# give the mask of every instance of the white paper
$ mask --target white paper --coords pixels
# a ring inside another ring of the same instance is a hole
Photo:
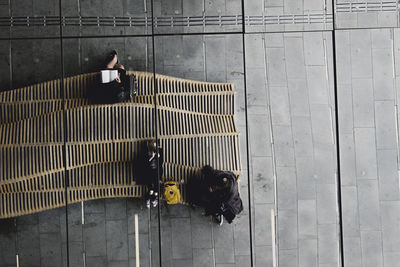
[[[118,70],[101,70],[101,82],[104,83],[108,83],[115,80],[118,76]]]
[[[101,79],[102,83],[106,83],[110,82],[110,74],[109,70],[101,70]]]
[[[114,81],[118,76],[118,70],[111,70],[110,73],[110,81]]]

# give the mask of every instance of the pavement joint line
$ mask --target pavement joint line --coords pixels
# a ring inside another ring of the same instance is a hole
[[[268,73],[267,56],[266,52],[267,48],[265,42],[265,35],[262,39],[264,59],[265,83],[266,88],[267,86],[267,95],[268,103],[267,101],[268,109],[268,114],[269,124],[270,140],[272,160],[272,167],[274,186],[274,209],[270,209],[276,211],[276,214],[274,211],[274,218],[270,218],[274,220],[273,227],[274,225],[272,234],[274,242],[272,245],[273,247],[273,257],[274,267],[279,265],[279,256],[277,256],[277,249],[279,253],[279,237],[277,229],[278,221],[278,196],[277,179],[276,162],[276,158],[274,140],[272,117],[271,102],[270,93],[268,85]],[[276,242],[278,239],[278,247]]]

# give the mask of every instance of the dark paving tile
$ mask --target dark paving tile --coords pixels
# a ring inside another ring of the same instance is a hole
[[[42,233],[60,233],[60,213],[66,209],[53,209],[55,210],[51,210],[39,213],[39,232]]]
[[[62,264],[62,248],[60,235],[59,231],[55,233],[41,233],[40,236],[40,256],[41,266],[61,266]]]
[[[61,1],[55,0],[33,0],[33,13],[30,15],[34,14],[32,15],[52,16],[59,16],[59,2]]]
[[[68,208],[68,238],[69,242],[82,242],[83,238],[82,237],[82,227],[83,229],[82,220],[82,208],[81,203],[74,203],[76,204],[69,205]],[[63,213],[61,217],[62,217],[61,222],[62,227],[61,230],[63,241],[66,241],[66,235],[65,224],[66,222],[65,217],[65,213]]]
[[[68,261],[67,252],[67,245],[64,241],[62,244],[62,252],[61,250],[62,256],[62,266],[64,267],[68,267],[67,259]]]
[[[62,9],[61,12],[62,16],[75,16],[77,15],[79,11],[79,7],[80,1],[76,1],[64,0],[65,1],[61,1],[61,5]]]
[[[209,37],[205,38],[206,49],[207,75],[207,80],[215,82],[224,81],[226,78],[226,67],[225,62],[226,58],[225,51],[225,37]]]
[[[11,37],[11,30],[9,26],[0,26],[0,38],[7,38],[7,39]],[[0,15],[6,17],[8,17],[8,11],[1,8],[1,5],[0,8]]]
[[[139,237],[139,249],[140,265],[143,266],[150,266],[149,249],[149,234],[140,234]],[[129,260],[130,266],[136,266],[136,255],[135,240],[135,236],[133,235],[128,235],[129,251]]]
[[[103,16],[112,17],[124,16],[123,15],[123,2],[126,2],[122,0],[116,0],[114,1],[103,1],[102,7],[103,11]]]
[[[190,207],[189,207],[185,205],[178,204],[176,205],[169,205],[165,208],[162,209],[162,212],[163,216],[168,216],[172,218],[188,218],[190,215]]]
[[[32,42],[33,49],[33,53],[31,59],[33,55],[33,65],[28,65],[31,69],[34,69],[34,83],[55,79],[61,78],[61,44],[59,40],[55,39],[43,39],[41,40],[36,40]]]
[[[83,245],[81,242],[69,242],[69,266],[83,267],[84,265],[83,254],[84,250]]]
[[[148,209],[142,204],[144,204],[142,200],[134,199],[127,199],[127,210],[128,230],[128,234],[134,234],[135,228],[135,214],[138,214],[139,234],[148,233],[149,227],[148,222],[149,224],[149,218]]]
[[[12,0],[10,4],[11,4],[11,15],[15,17],[21,17],[50,16],[59,16],[59,1],[55,0],[45,0],[43,1],[39,0],[29,1],[29,2],[21,0]],[[37,26],[28,25],[30,26],[20,26],[11,28],[11,35],[14,37],[52,37],[59,36],[59,26],[55,25]]]
[[[185,259],[192,258],[192,249],[191,228],[190,219],[182,218],[172,218],[171,221],[172,243],[172,251],[173,259]]]
[[[250,236],[249,221],[248,216],[241,216],[240,218],[236,218],[234,222],[233,223],[233,232],[234,242],[235,256],[240,255],[250,255]]]
[[[212,235],[212,228],[210,223],[209,221],[205,223],[193,223],[192,223],[191,228],[192,233],[192,244],[193,248],[212,248],[212,242],[213,244]],[[192,217],[192,222],[194,221]]]
[[[122,2],[123,6],[124,15],[127,16],[131,16],[144,15],[146,10],[148,11],[146,12],[151,12],[151,7],[149,3],[146,3],[146,1],[140,0],[132,0],[126,1],[126,0]]]
[[[234,251],[233,247],[231,248],[215,248],[215,259],[216,263],[234,263]]]
[[[10,5],[9,1],[5,1],[3,0],[1,1],[0,2],[0,16],[5,17],[9,17],[11,13]],[[8,30],[9,27],[6,27],[3,29]]]
[[[114,221],[106,221],[106,235],[107,253],[107,257],[108,261],[128,261],[128,243],[127,220],[116,220]]]
[[[105,257],[92,257],[88,256],[87,258],[86,256],[86,266],[89,267],[106,267],[107,265],[107,261]]]
[[[172,241],[173,235],[172,231],[170,227],[162,227],[161,230],[161,242],[162,256],[162,260],[165,261],[169,261],[173,259],[173,250]]]
[[[12,69],[13,77],[18,77],[18,79],[13,79],[13,87],[16,88],[25,86],[48,80],[56,79],[61,77],[61,71],[60,44],[59,40],[45,39],[43,40],[26,40],[22,42],[20,41],[12,41],[11,45],[12,47]]]
[[[39,213],[37,213],[33,214],[25,215],[17,217],[17,225],[38,225],[39,221]]]
[[[27,1],[29,2],[22,0],[12,0],[10,1],[11,7],[11,12],[12,16],[29,16],[33,14],[33,1]]]
[[[103,14],[103,9],[102,5],[103,1],[101,0],[81,0],[80,3],[81,16],[102,16]]]
[[[127,215],[126,200],[125,198],[120,198],[116,199],[106,199],[105,203],[106,205],[106,220],[121,220],[126,219]]]
[[[151,228],[157,228],[159,227],[159,223],[158,220],[160,216],[160,221],[161,227],[170,227],[171,224],[170,219],[171,218],[166,211],[163,210],[167,209],[163,206],[167,204],[164,204],[162,201],[161,204],[161,214],[158,213],[158,208],[151,208],[150,211],[150,222]]]
[[[214,266],[214,262],[213,253],[212,249],[193,249],[193,266],[196,267],[205,267]]]
[[[193,267],[193,260],[189,259],[175,259],[173,260],[172,261],[172,265],[170,266],[177,267]]]
[[[108,263],[108,267],[128,267],[129,264],[128,261],[109,261]]]
[[[151,53],[151,43],[148,43],[148,38],[144,37],[139,38],[125,38],[125,56],[124,60],[126,69],[145,71],[147,71],[146,60]],[[152,65],[152,61],[147,60],[147,64]],[[147,44],[147,50],[145,49]]]
[[[17,226],[18,230],[17,237],[18,235],[17,249],[19,256],[19,261],[21,266],[41,266],[40,257],[40,244],[39,229],[38,225],[21,224]]]
[[[11,266],[16,264],[16,252],[15,248],[16,242],[16,235],[14,226],[14,220],[12,219],[6,220],[2,219],[4,220],[0,220],[0,252],[1,250],[0,257],[0,265],[2,264],[6,266]]]
[[[201,224],[205,223],[209,223],[210,221],[210,217],[206,216],[204,216],[204,209],[199,207],[195,207],[197,208],[191,208],[190,211],[190,215],[192,223],[201,223]]]
[[[152,228],[151,232],[149,237],[151,241],[148,246],[148,249],[151,250],[151,266],[159,266],[160,261],[159,252],[159,242],[161,242],[161,241],[158,234],[158,228]]]
[[[100,213],[105,213],[105,200],[103,199],[99,199],[101,200],[95,200],[87,201],[84,203],[85,207],[85,214]]]
[[[182,15],[183,0],[161,0],[161,14],[170,16],[173,15]]]
[[[81,40],[79,39],[63,39],[63,45],[64,49],[63,53],[64,59],[64,73],[65,77],[67,77],[80,74],[82,73],[81,67],[80,54],[80,44]]]
[[[271,246],[256,246],[254,252],[255,256],[255,266],[259,267],[264,266],[271,266],[272,264],[273,259],[272,258],[272,250]]]
[[[251,261],[250,256],[235,256],[235,267],[250,267],[251,265]]]
[[[99,214],[93,213],[95,214],[86,214],[86,219],[83,232],[83,237],[85,244],[85,250],[87,256],[106,256],[106,228],[104,214]]]
[[[228,224],[224,223],[224,224],[220,226],[216,224],[213,224],[213,232],[214,244],[215,248],[232,248],[233,250],[233,228],[231,224]]]
[[[10,69],[11,59],[9,54],[10,48],[10,46],[9,41],[0,41],[0,91],[2,91],[9,90],[11,86],[11,76]],[[2,33],[4,33],[0,27],[0,37],[2,37]]]

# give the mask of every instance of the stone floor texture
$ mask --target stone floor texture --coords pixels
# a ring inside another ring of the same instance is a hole
[[[94,71],[102,62],[105,52],[117,49],[121,63],[131,70],[149,71],[193,80],[234,83],[236,91],[236,121],[241,137],[241,156],[243,173],[240,178],[240,192],[245,208],[232,224],[217,225],[199,209],[178,205],[148,210],[140,199],[111,199],[91,201],[0,222],[0,267],[11,267],[22,266],[136,266],[134,214],[139,214],[140,266],[191,267],[270,267],[326,267],[341,266],[343,260],[345,267],[398,267],[400,263],[400,169],[399,130],[400,50],[399,9],[397,1],[355,0],[236,0],[113,0],[0,0],[0,90],[7,90],[43,81]]]

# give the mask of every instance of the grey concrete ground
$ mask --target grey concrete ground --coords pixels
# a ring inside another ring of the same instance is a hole
[[[111,199],[86,202],[69,206],[67,214],[61,209],[20,217],[16,221],[2,224],[0,236],[0,266],[16,266],[16,253],[22,266],[66,266],[69,259],[69,266],[135,266],[133,215],[139,213],[140,257],[142,266],[183,266],[251,266],[251,256],[255,266],[273,266],[273,246],[279,266],[319,266],[323,267],[338,266],[342,256],[346,266],[359,267],[373,266],[396,267],[400,261],[400,223],[398,104],[400,42],[398,28],[398,7],[396,2],[336,0],[334,13],[331,1],[321,0],[290,1],[286,0],[248,0],[244,1],[246,61],[243,65],[242,34],[227,34],[241,30],[241,24],[226,22],[224,16],[242,16],[241,1],[216,0],[212,1],[157,0],[152,3],[158,23],[154,28],[156,33],[175,33],[180,35],[155,37],[155,58],[152,54],[151,36],[123,37],[118,35],[151,33],[151,25],[133,26],[112,24],[119,21],[113,17],[151,17],[151,2],[147,1],[61,1],[63,17],[78,17],[78,24],[63,26],[63,35],[70,37],[62,40],[64,57],[62,61],[59,25],[39,25],[9,26],[0,24],[0,56],[1,90],[61,77],[61,61],[66,76],[93,71],[100,63],[105,52],[116,47],[123,63],[130,69],[152,71],[154,58],[157,73],[198,80],[233,82],[237,92],[236,121],[241,134],[242,175],[239,188],[245,205],[243,213],[230,225],[217,226],[198,211],[184,206],[162,207],[161,214],[144,209],[142,200]],[[0,17],[34,16],[43,23],[45,16],[58,16],[59,1],[52,0],[0,1]],[[343,214],[344,255],[340,254],[337,179],[336,127],[339,128],[341,179],[340,189]],[[339,126],[335,122],[334,89],[336,66]],[[111,25],[99,19],[94,20],[101,26],[89,25],[85,17],[111,17]],[[334,63],[332,31],[335,27],[336,59]],[[192,19],[203,16],[204,25],[191,24]],[[271,209],[275,212],[275,233],[271,229]],[[206,24],[206,16],[216,16],[217,23]],[[212,31],[219,35],[182,35],[186,33],[203,33]],[[190,26],[176,24],[175,17],[189,22]],[[31,37],[25,40],[7,40],[11,38]],[[247,99],[247,124],[245,113],[245,95]],[[160,241],[162,259],[158,259]]]

